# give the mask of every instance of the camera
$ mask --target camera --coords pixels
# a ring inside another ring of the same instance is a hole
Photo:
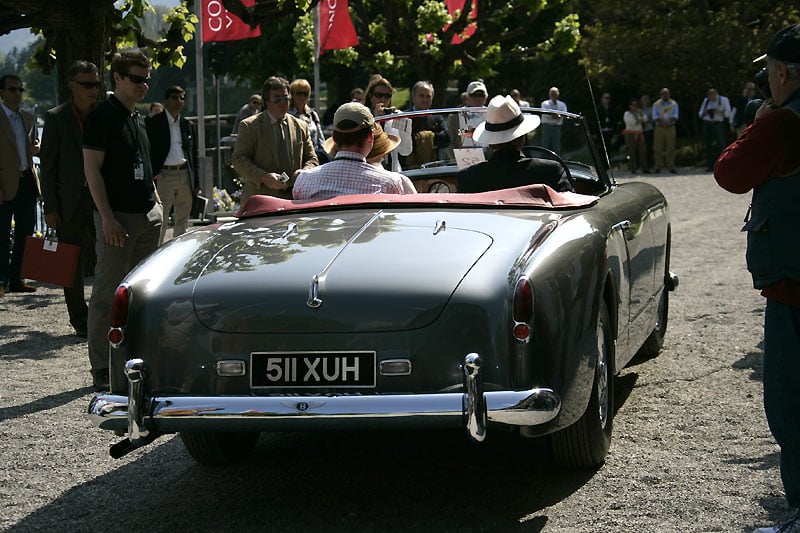
[[[764,68],[756,74],[754,78],[754,82],[759,90],[766,99],[772,98],[771,92],[768,81],[768,73],[766,68]]]

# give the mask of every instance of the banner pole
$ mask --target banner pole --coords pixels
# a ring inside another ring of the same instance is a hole
[[[203,11],[204,1],[195,1],[195,13],[198,18],[198,22],[195,33],[195,54],[197,97],[197,120],[198,150],[199,160],[198,162],[201,188],[206,195],[211,195],[211,185],[214,181],[207,176],[205,133],[204,79],[203,52],[203,31],[204,15]]]
[[[314,82],[314,109],[320,112],[320,83],[319,60],[320,47],[319,38],[319,18],[320,8],[318,3],[313,9],[313,13],[312,17],[313,21],[313,30],[314,52],[313,64]]]

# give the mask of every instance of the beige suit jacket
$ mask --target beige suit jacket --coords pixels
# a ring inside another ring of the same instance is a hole
[[[0,107],[0,189],[5,200],[13,200],[17,193],[19,185],[19,174],[20,163],[15,136],[13,130],[4,110]],[[27,140],[26,151],[29,167],[32,171],[37,190],[41,191],[37,172],[32,160],[31,145],[30,139],[38,137],[38,130],[35,130],[36,126],[35,116],[24,111],[20,111],[23,121]]]
[[[284,190],[271,189],[262,184],[261,179],[266,173],[273,172],[278,173],[285,171],[290,177],[290,186],[294,184],[294,172],[299,169],[308,169],[318,165],[318,159],[313,147],[307,124],[289,114],[285,115],[289,125],[291,169],[280,169],[275,136],[269,114],[263,112],[243,120],[239,126],[237,138],[233,149],[232,164],[243,181],[242,207],[252,194],[270,195],[288,199],[292,198],[291,186]]]

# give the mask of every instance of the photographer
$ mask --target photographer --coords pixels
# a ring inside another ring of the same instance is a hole
[[[756,531],[800,531],[800,453],[800,395],[796,393],[800,371],[800,73],[800,23],[779,31],[772,39],[765,55],[756,60],[768,59],[766,68],[771,96],[757,111],[755,120],[734,143],[724,150],[715,166],[715,177],[720,186],[733,193],[742,194],[752,190],[753,197],[743,230],[747,232],[747,266],[753,277],[754,286],[766,299],[764,334],[764,404],[769,426],[781,450],[781,474],[788,506],[795,509],[794,519],[774,528],[763,528]]]
[[[722,150],[726,146],[725,139],[725,133],[723,124],[726,119],[730,120],[731,110],[729,99],[727,97],[719,95],[716,89],[712,88],[707,91],[707,96],[704,100],[700,108],[699,115],[703,122],[703,130],[704,142],[706,150],[706,171],[712,171],[714,164]]]

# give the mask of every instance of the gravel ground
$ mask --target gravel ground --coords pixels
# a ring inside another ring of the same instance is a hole
[[[254,454],[244,464],[220,470],[196,466],[175,437],[166,437],[117,461],[110,458],[106,450],[117,438],[92,426],[84,414],[92,393],[85,342],[72,335],[60,289],[44,286],[35,294],[10,294],[0,300],[0,529],[12,531],[506,531],[744,531],[784,519],[788,514],[779,477],[778,450],[766,426],[761,397],[763,299],[754,291],[744,265],[744,235],[739,231],[749,198],[730,194],[718,189],[711,175],[684,168],[678,175],[618,177],[652,182],[662,190],[671,204],[673,235],[672,268],[680,277],[680,287],[671,297],[670,322],[664,349],[658,358],[635,362],[619,375],[614,438],[605,466],[593,472],[565,472],[548,465],[539,443],[496,433],[478,447],[451,433],[363,432],[328,435],[299,433],[263,436]]]

